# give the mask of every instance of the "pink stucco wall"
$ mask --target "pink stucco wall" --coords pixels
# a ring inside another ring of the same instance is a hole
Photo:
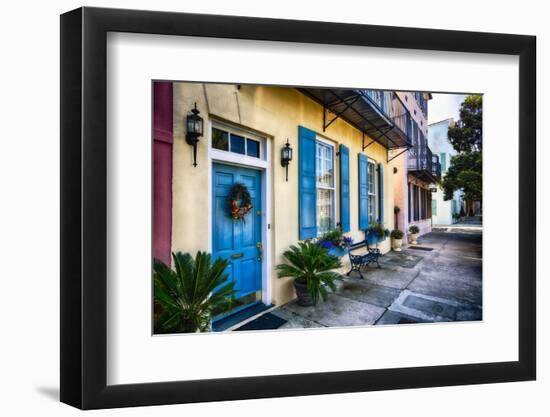
[[[396,158],[393,165],[397,170],[394,174],[394,205],[400,208],[400,212],[396,215],[396,225],[395,227],[403,231],[406,231],[408,215],[407,192],[406,182],[407,164],[407,153],[404,154]]]
[[[170,266],[171,250],[172,206],[172,158],[173,136],[173,95],[172,82],[153,82],[153,89],[153,206],[153,256]]]
[[[397,227],[404,232],[407,233],[409,226],[413,224],[418,226],[421,234],[427,233],[431,231],[431,219],[408,222],[408,186],[409,180],[407,164],[408,158],[408,153],[405,153],[392,161],[392,166],[398,170],[394,175],[394,204],[400,208],[400,212],[397,216]],[[415,98],[414,93],[408,92],[396,92],[402,102],[426,136],[428,131],[427,117],[423,113]],[[424,188],[429,188],[429,184],[418,181],[415,183]]]

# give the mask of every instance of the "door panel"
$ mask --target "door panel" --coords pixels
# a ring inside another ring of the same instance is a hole
[[[261,244],[261,173],[255,170],[220,164],[213,164],[213,252],[214,258],[220,257],[229,260],[230,266],[226,271],[229,275],[229,279],[235,281],[235,287],[237,291],[236,298],[240,298],[257,291],[261,290],[261,265],[262,261],[258,244]],[[244,220],[233,220],[230,215],[228,197],[231,187],[238,182],[245,184],[251,196],[253,207]]]
[[[215,236],[214,246],[216,251],[231,250],[233,247],[233,234],[232,230],[233,226],[230,219],[224,219],[224,215],[227,210],[227,198],[222,196],[216,196],[214,204],[214,217],[220,220],[214,222],[214,238]]]

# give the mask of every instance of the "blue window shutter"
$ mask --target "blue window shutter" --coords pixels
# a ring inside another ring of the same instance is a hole
[[[384,222],[384,198],[383,177],[383,167],[382,163],[378,163],[378,178],[379,200],[379,221],[383,226]]]
[[[358,197],[359,203],[359,230],[367,230],[369,226],[368,217],[368,172],[368,162],[367,157],[363,154],[358,154],[358,167],[359,179],[358,183],[359,183]]]
[[[340,161],[340,227],[343,232],[350,232],[350,184],[349,153],[349,149],[344,145],[340,145],[339,151]]]
[[[302,240],[317,237],[316,216],[316,137],[315,132],[301,126],[299,128],[299,220],[299,239]]]

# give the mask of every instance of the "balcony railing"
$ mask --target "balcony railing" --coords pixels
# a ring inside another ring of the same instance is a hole
[[[413,119],[410,113],[398,96],[394,91],[370,90],[362,90],[372,103],[389,119],[393,125],[393,129],[397,129],[403,137],[406,137],[408,142],[412,144],[411,137],[410,126]]]
[[[433,154],[428,146],[428,142],[425,136],[415,123],[412,125],[412,138],[413,146],[409,149],[408,166],[408,172],[414,175],[429,182],[435,182],[439,180],[441,176],[441,167],[438,156]]]
[[[373,141],[378,143],[390,150],[410,147],[411,143],[408,128],[411,116],[407,110],[393,91],[357,89],[311,88],[300,88],[299,90],[323,106],[323,130],[328,129],[336,119],[344,120],[364,133],[363,142],[363,149],[369,146]]]

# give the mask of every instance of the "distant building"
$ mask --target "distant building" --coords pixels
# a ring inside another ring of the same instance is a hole
[[[441,166],[441,174],[443,178],[450,166],[452,156],[457,154],[449,140],[448,135],[448,129],[454,125],[454,120],[450,118],[428,125],[428,144],[434,155],[438,155]],[[431,193],[431,201],[432,221],[433,225],[449,225],[455,222],[453,214],[459,213],[463,202],[463,195],[462,191],[455,191],[452,200],[445,201],[443,191],[441,187],[437,185],[436,192]]]
[[[417,92],[396,92],[399,102],[405,109],[406,130],[409,137],[410,146],[407,152],[402,156],[400,151],[392,151],[389,158],[393,167],[394,179],[394,203],[396,208],[395,219],[396,228],[408,233],[409,226],[417,225],[421,235],[431,231],[432,221],[430,188],[441,178],[439,158],[429,147],[427,138],[428,130],[428,102],[432,97],[431,93]]]

